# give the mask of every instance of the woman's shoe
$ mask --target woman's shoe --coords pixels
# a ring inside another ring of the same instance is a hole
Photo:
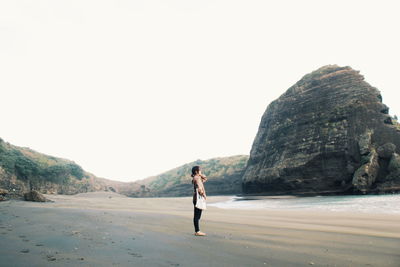
[[[206,233],[204,233],[200,231],[194,233],[196,234],[194,235],[199,236],[206,236]]]

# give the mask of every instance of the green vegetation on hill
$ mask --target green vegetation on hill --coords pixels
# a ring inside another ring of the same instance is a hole
[[[17,147],[5,142],[0,137],[0,167],[11,175],[15,175],[17,179],[30,184],[35,187],[42,183],[47,182],[58,184],[66,184],[73,178],[80,180],[86,176],[82,168],[74,162],[67,160],[45,155],[34,151],[28,148]]]
[[[143,180],[136,182],[143,185],[149,189],[152,195],[157,195],[161,192],[170,189],[178,187],[179,185],[191,183],[191,170],[193,166],[197,165],[201,166],[203,173],[208,177],[209,181],[215,181],[222,180],[227,177],[236,175],[245,169],[248,158],[248,155],[235,155],[237,156],[213,158],[208,160],[198,160],[183,165],[163,173],[156,176],[149,177]]]
[[[241,193],[241,177],[248,159],[248,155],[215,158],[207,160],[198,160],[173,169],[156,176],[149,177],[140,181],[127,183],[115,181],[97,177],[85,171],[78,165],[72,161],[43,154],[28,148],[15,146],[3,141],[0,137],[0,189],[8,190],[12,195],[17,197],[33,188],[41,193],[54,194],[73,194],[92,191],[111,191],[134,197],[175,196],[181,196],[190,194],[191,170],[193,166],[200,165],[209,179],[207,192],[214,194]]]

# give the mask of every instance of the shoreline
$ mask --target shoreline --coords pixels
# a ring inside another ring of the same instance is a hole
[[[259,197],[257,196],[264,197],[284,196],[303,197],[326,196],[357,196],[380,195],[396,195],[400,194],[400,187],[392,187],[392,188],[385,191],[379,190],[373,190],[373,189],[367,193],[364,194],[360,193],[356,194],[352,192],[344,191],[323,191],[316,193],[318,192],[293,192],[289,194],[287,191],[285,191],[274,193],[250,193],[244,194],[246,193],[237,194],[237,196],[246,197]]]
[[[355,195],[343,196],[324,196],[306,197],[284,196],[269,196],[243,197],[233,196],[228,200],[210,204],[212,206],[229,210],[248,210],[259,211],[264,210],[271,211],[275,210],[294,211],[298,210],[302,211],[333,212],[353,213],[374,214],[400,214],[400,194],[395,194],[391,195],[365,195],[359,196]]]
[[[97,192],[80,194],[72,196],[56,195],[46,195],[52,202],[39,203],[13,200],[0,203],[0,235],[4,241],[0,243],[0,247],[3,252],[0,256],[0,266],[11,266],[1,264],[12,262],[12,266],[46,266],[50,265],[65,266],[311,266],[397,266],[400,261],[400,214],[373,214],[340,212],[270,210],[228,210],[210,206],[203,213],[200,222],[201,230],[207,233],[207,237],[194,237],[192,224],[193,208],[191,197],[167,198],[130,198],[113,193]],[[232,196],[208,196],[209,204],[228,200]]]

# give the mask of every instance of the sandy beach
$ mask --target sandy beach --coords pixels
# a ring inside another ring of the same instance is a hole
[[[192,213],[193,207],[190,197],[176,198],[130,198],[113,193],[97,192],[72,196],[58,195],[45,195],[55,202],[39,203],[12,200],[0,203],[0,266],[255,266],[400,266],[400,215],[309,211],[251,210],[223,209],[210,206],[203,214],[200,223],[201,230],[207,233],[207,237],[197,237],[193,235]],[[227,200],[227,196],[212,196],[208,198],[209,203]]]

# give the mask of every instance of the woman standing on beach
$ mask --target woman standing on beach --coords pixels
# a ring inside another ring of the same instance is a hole
[[[196,194],[196,189],[197,189],[200,195],[204,197],[205,200],[206,198],[206,194],[205,190],[204,185],[203,183],[207,181],[207,180],[206,176],[201,173],[201,171],[200,166],[194,166],[192,169],[192,173],[191,175],[192,179],[192,183],[194,186],[193,200],[194,210],[194,216],[193,220],[195,231],[195,235],[198,236],[205,236],[206,234],[200,231],[199,226],[199,221],[201,217],[202,211],[203,210],[199,209],[195,206],[197,201]]]

